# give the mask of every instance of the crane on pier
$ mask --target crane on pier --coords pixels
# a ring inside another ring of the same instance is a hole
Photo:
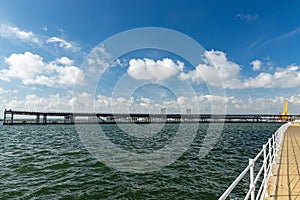
[[[288,100],[285,100],[284,107],[284,111],[283,109],[282,115],[287,115],[288,113]]]
[[[280,117],[281,120],[286,120],[286,121],[290,118],[286,115],[290,114],[288,112],[288,100],[285,100],[284,104],[284,108],[282,113]]]

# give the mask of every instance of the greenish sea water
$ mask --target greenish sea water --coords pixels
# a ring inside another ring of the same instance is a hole
[[[258,153],[262,146],[281,124],[263,123],[226,123],[220,136],[210,152],[203,158],[199,158],[199,150],[206,134],[208,124],[200,124],[197,134],[189,148],[173,163],[157,171],[144,173],[135,173],[121,172],[104,164],[93,157],[82,143],[75,127],[71,125],[57,125],[37,126],[33,125],[19,126],[6,126],[0,125],[0,199],[154,199],[217,199],[248,164],[248,159],[253,157]],[[119,130],[117,125],[102,125],[110,139],[116,143],[120,141],[120,145],[134,151],[131,147],[139,145],[138,141],[133,141],[129,139],[120,140],[121,135],[116,134]],[[172,139],[173,135],[172,131],[176,130],[176,124],[166,124],[162,133],[153,137],[165,137],[161,140],[157,139],[153,140],[156,145],[143,144],[147,150],[154,148],[160,148],[167,143],[167,139]],[[230,197],[239,199],[249,188],[245,179]],[[79,125],[88,130],[90,125]],[[187,129],[190,124],[185,124]]]

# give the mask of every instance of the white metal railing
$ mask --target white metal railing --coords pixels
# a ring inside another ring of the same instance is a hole
[[[222,200],[226,199],[248,172],[250,177],[249,189],[244,199],[249,199],[249,196],[253,200],[258,200],[265,197],[268,197],[269,195],[267,190],[270,177],[272,174],[272,168],[276,161],[280,147],[281,147],[284,134],[290,123],[285,123],[269,138],[267,143],[263,145],[262,150],[258,153],[254,159],[249,159],[249,164],[244,170],[235,180],[228,188],[218,200]],[[256,175],[255,173],[254,166],[259,167],[255,162],[259,159],[263,159],[261,164]],[[261,185],[257,185],[259,180],[262,180],[260,184]],[[258,189],[256,192],[256,187]]]

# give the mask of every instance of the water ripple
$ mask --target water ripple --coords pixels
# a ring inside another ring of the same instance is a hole
[[[172,164],[158,171],[142,174],[134,174],[117,171],[106,166],[91,155],[82,144],[74,126],[55,125],[43,126],[0,126],[0,166],[0,198],[7,199],[151,199],[217,199],[236,177],[248,164],[248,159],[254,156],[272,133],[278,128],[281,124],[239,124],[226,124],[221,137],[209,154],[204,158],[200,159],[198,153],[204,138],[208,125],[201,124],[197,135],[190,147],[181,157]],[[105,129],[111,139],[123,148],[137,152],[150,151],[163,147],[174,137],[174,133],[177,129],[176,125],[169,125],[165,127],[157,134],[150,130],[151,137],[134,138],[133,135],[119,134],[123,131],[115,125],[107,125]],[[234,197],[244,194],[247,182],[244,181],[238,188]],[[127,130],[132,128],[124,125],[123,128]],[[135,136],[139,132],[135,129]]]

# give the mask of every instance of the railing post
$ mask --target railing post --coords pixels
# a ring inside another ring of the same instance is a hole
[[[278,151],[282,144],[281,141],[282,143],[282,138],[284,131],[281,129],[279,129],[276,136],[276,155],[278,155]]]
[[[271,138],[268,139],[269,151],[269,165],[271,165],[272,161],[272,142]]]
[[[265,197],[268,197],[269,196],[268,192],[268,188],[267,175],[268,177],[267,170],[267,156],[266,151],[267,145],[263,145],[263,159],[264,175],[264,185]]]
[[[268,140],[269,151],[268,149],[269,157],[269,164],[268,162],[269,172],[271,176],[272,174],[272,141],[270,137]]]
[[[275,136],[273,133],[272,138],[272,143],[273,157],[273,163],[275,163],[276,162],[275,157],[276,157],[275,150]]]
[[[249,159],[250,173],[250,184],[249,188],[251,191],[251,200],[254,200],[255,198],[255,191],[254,176],[254,161],[253,159]]]

